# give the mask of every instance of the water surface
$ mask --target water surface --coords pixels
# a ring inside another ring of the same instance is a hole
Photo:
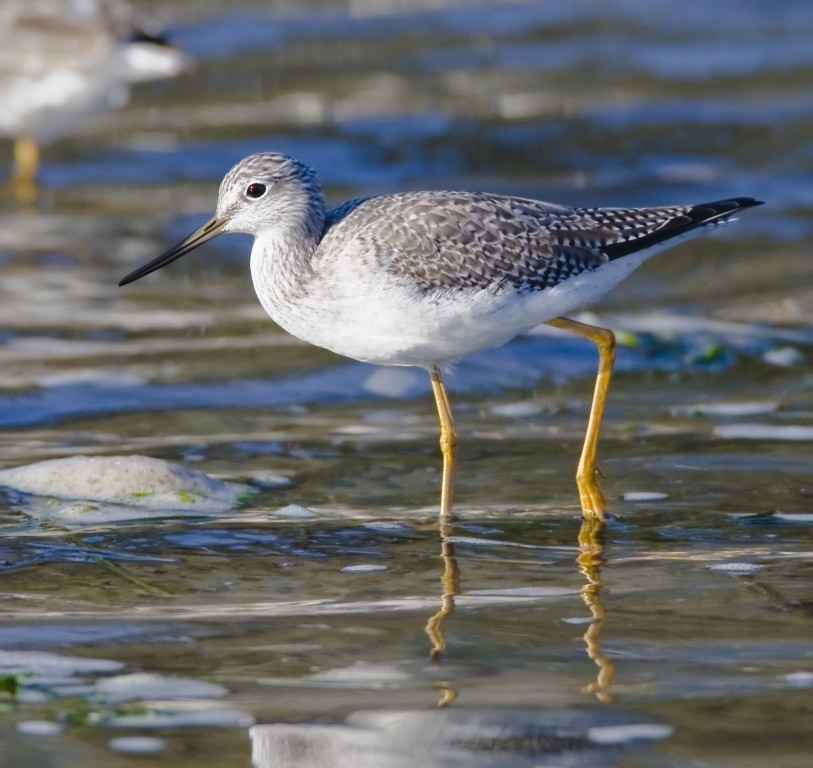
[[[40,200],[22,209],[4,186],[0,236],[0,468],[71,455],[143,454],[256,486],[258,493],[239,510],[208,518],[69,524],[17,494],[1,497],[0,765],[121,766],[133,763],[115,737],[158,737],[156,765],[440,765],[807,766],[813,665],[809,562],[813,548],[811,177],[813,169],[813,9],[808,2],[683,2],[679,11],[643,2],[240,3],[147,2],[197,64],[177,80],[138,87],[129,105],[45,150]],[[265,319],[249,285],[246,237],[229,237],[124,290],[116,282],[206,219],[223,173],[245,154],[266,149],[290,152],[317,167],[330,199],[427,187],[477,188],[579,204],[658,204],[753,194],[769,203],[716,233],[661,254],[581,318],[613,326],[622,342],[600,451],[613,518],[604,533],[581,531],[573,475],[589,403],[596,354],[588,342],[544,330],[459,362],[448,379],[462,440],[455,522],[443,547],[435,521],[440,466],[429,383],[421,371],[372,368],[299,343]],[[59,733],[42,734],[32,720],[60,725]]]

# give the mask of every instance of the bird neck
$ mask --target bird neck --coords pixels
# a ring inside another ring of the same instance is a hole
[[[320,188],[315,184],[293,187],[283,203],[277,210],[274,219],[263,228],[255,232],[255,241],[251,259],[252,274],[257,272],[282,284],[290,283],[289,288],[293,291],[303,289],[301,277],[311,269],[311,261],[322,238],[325,221],[325,201]]]
[[[307,311],[309,291],[318,280],[314,267],[314,257],[322,239],[325,221],[325,203],[320,188],[314,183],[304,196],[291,196],[288,201],[290,206],[283,216],[278,217],[274,225],[256,233],[251,255],[251,270],[255,291],[266,312],[282,327],[301,337],[303,330],[300,326]]]
[[[251,255],[251,273],[256,293],[267,312],[276,320],[282,311],[305,296],[313,275],[312,261],[321,237],[305,231],[294,232],[277,229],[260,233],[256,236]]]

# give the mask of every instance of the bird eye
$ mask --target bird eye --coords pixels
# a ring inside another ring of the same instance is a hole
[[[259,183],[250,183],[245,190],[245,195],[250,198],[255,199],[261,198],[266,192],[267,188],[265,184]]]

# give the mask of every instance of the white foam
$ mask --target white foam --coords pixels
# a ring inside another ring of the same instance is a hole
[[[774,412],[779,409],[779,403],[775,401],[752,401],[748,402],[727,402],[705,403],[679,407],[672,410],[676,413],[692,415],[702,415],[728,417],[734,417],[762,415]]]
[[[162,751],[166,748],[166,742],[162,739],[156,737],[142,736],[132,736],[130,737],[116,737],[108,741],[108,747],[114,751],[125,754],[156,754]]]
[[[265,471],[253,474],[251,478],[254,483],[265,488],[276,489],[288,488],[292,485],[292,481],[289,477],[275,473],[271,471]]]
[[[0,485],[31,495],[84,502],[97,502],[147,510],[167,512],[173,511],[203,514],[216,514],[231,510],[254,491],[247,486],[217,480],[201,472],[160,460],[143,456],[80,456],[45,461],[0,471]],[[90,504],[93,509],[69,508],[63,510],[64,516],[82,519],[85,512],[98,511],[98,507]]]
[[[594,743],[608,745],[622,744],[631,741],[644,739],[649,740],[665,739],[673,734],[674,728],[668,725],[651,723],[653,724],[637,724],[610,726],[600,726],[589,728],[587,732],[588,739]]]
[[[0,674],[32,673],[38,676],[51,675],[71,676],[81,674],[106,673],[116,672],[125,666],[122,662],[111,660],[64,656],[41,651],[8,651],[0,650]]]
[[[274,511],[273,514],[277,516],[293,518],[300,518],[307,519],[315,517],[315,512],[303,506],[295,504],[289,504]]]
[[[50,736],[59,734],[63,730],[63,726],[56,722],[44,720],[30,720],[17,723],[16,728],[17,732],[25,735],[36,736]]]
[[[714,431],[715,436],[730,439],[763,440],[798,441],[813,441],[813,427],[805,425],[778,425],[754,423],[750,424],[734,424],[717,426]]]
[[[490,412],[495,415],[511,418],[518,418],[537,415],[543,410],[543,405],[539,402],[535,400],[526,400],[493,405],[489,407]]]
[[[536,545],[527,544],[519,542],[505,541],[487,538],[482,538],[463,536],[450,536],[445,538],[450,543],[484,546],[507,547],[530,549],[538,549],[543,548]]]
[[[780,677],[780,680],[794,687],[806,688],[813,687],[813,671],[797,671]]]
[[[254,718],[249,714],[239,710],[222,708],[197,707],[179,708],[169,711],[157,711],[153,710],[142,714],[123,715],[111,718],[109,725],[115,727],[142,728],[224,727],[248,728],[255,723]]]
[[[631,491],[623,494],[622,498],[624,501],[637,502],[647,502],[660,501],[668,498],[668,494],[660,492],[640,491]]]
[[[389,570],[389,566],[382,564],[357,564],[343,567],[339,570],[343,573],[360,574],[381,572]]]
[[[98,680],[95,688],[96,692],[112,703],[139,700],[179,700],[192,699],[196,700],[216,699],[227,695],[227,689],[217,684],[187,678],[171,677],[145,673],[136,673]]]
[[[493,597],[524,598],[555,597],[578,594],[580,591],[571,588],[557,587],[532,586],[530,587],[514,587],[502,589],[489,589],[471,590],[466,592],[466,596]]]
[[[761,570],[762,566],[753,563],[741,562],[733,562],[729,563],[722,563],[709,566],[710,571],[729,573],[735,575],[749,575],[757,572]]]
[[[762,359],[767,364],[779,367],[791,367],[804,361],[804,356],[798,348],[787,346],[767,350],[763,355]]]
[[[348,666],[335,668],[316,672],[308,676],[306,679],[336,684],[353,685],[378,685],[392,683],[399,683],[411,679],[410,674],[405,670],[400,668],[394,664],[357,661]]]
[[[386,532],[399,532],[409,530],[408,526],[396,521],[372,521],[367,523],[362,524],[362,527],[370,530]]]
[[[813,513],[790,513],[776,512],[773,517],[791,522],[813,522]]]

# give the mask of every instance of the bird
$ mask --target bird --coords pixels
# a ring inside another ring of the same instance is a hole
[[[415,366],[428,370],[438,416],[442,459],[440,522],[451,520],[458,437],[441,367],[477,350],[497,347],[543,322],[587,338],[598,346],[599,362],[592,403],[576,477],[583,518],[604,521],[608,505],[599,481],[597,450],[600,425],[613,368],[616,340],[611,330],[589,325],[564,316],[598,299],[659,250],[731,218],[735,213],[763,203],[747,196],[700,204],[651,207],[572,207],[509,195],[462,191],[410,191],[359,198],[328,208],[317,173],[303,162],[281,153],[263,152],[246,157],[227,172],[220,187],[214,216],[174,247],[125,276],[118,285],[127,285],[169,264],[224,232],[253,234],[250,267],[255,292],[266,313],[283,329],[307,342],[357,360],[380,365]]]
[[[4,0],[0,6],[0,135],[14,140],[12,181],[20,190],[35,186],[41,145],[70,133],[91,115],[121,106],[128,98],[130,83],[176,76],[188,65],[187,57],[169,43],[161,30],[153,22],[141,18],[131,6],[122,0]]]

